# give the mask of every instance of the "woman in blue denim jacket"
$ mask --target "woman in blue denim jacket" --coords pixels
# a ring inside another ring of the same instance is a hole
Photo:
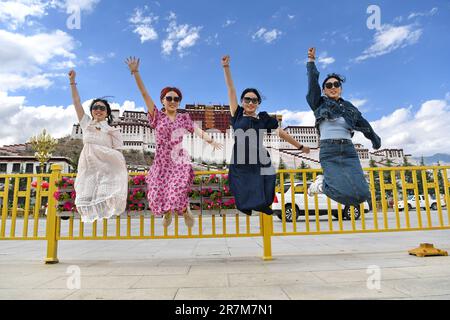
[[[357,206],[371,197],[369,188],[361,167],[360,161],[351,139],[356,131],[362,132],[365,137],[371,140],[373,149],[379,149],[381,145],[381,139],[374,131],[367,120],[363,118],[359,110],[348,101],[342,99],[342,84],[345,80],[342,76],[335,74],[328,75],[323,82],[321,91],[319,83],[319,73],[315,65],[315,48],[309,48],[308,53],[307,71],[308,75],[308,88],[307,101],[314,113],[316,120],[315,126],[318,130],[320,138],[320,161],[323,171],[323,175],[319,175],[307,191],[310,196],[317,193],[322,192],[332,199],[346,206]]]

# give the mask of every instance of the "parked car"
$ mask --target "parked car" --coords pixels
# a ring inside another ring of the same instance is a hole
[[[293,209],[291,186],[289,183],[284,185],[284,197],[286,217],[286,222],[292,222]],[[295,192],[296,219],[298,220],[300,216],[305,216],[305,209],[304,192]],[[328,215],[328,205],[327,196],[324,194],[317,194],[318,202],[319,215]],[[281,190],[277,190],[272,208],[277,217],[282,220],[281,197]],[[310,216],[315,216],[315,198],[307,195],[308,211]],[[345,220],[351,220],[350,206],[346,206],[342,205],[342,218]],[[330,199],[330,206],[333,217],[338,218],[338,203],[335,201]],[[355,220],[359,219],[361,214],[359,205],[358,207],[354,207],[354,216]],[[370,206],[367,200],[364,204],[364,212],[366,213],[370,211]],[[304,184],[300,183],[295,183],[295,187],[300,187]]]
[[[415,195],[412,195],[408,196],[407,201],[408,209],[415,209],[416,207],[416,199]],[[428,196],[428,203],[429,205],[431,210],[437,210],[437,200],[432,198],[429,194]],[[419,205],[421,209],[426,209],[426,205],[425,196],[423,195],[419,195]],[[404,200],[400,200],[397,202],[397,206],[400,211],[402,211],[403,210],[405,205]],[[442,195],[440,197],[441,205],[443,208],[446,204],[445,203],[444,196]]]

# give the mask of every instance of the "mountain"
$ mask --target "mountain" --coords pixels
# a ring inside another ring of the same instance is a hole
[[[423,157],[426,165],[436,165],[438,161],[441,164],[450,164],[450,154],[438,153],[432,156],[424,157]],[[422,157],[413,157],[413,159],[417,160],[419,163]]]

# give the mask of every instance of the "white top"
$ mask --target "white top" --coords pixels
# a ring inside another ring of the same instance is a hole
[[[123,139],[120,130],[120,128],[116,128],[109,126],[106,120],[99,122],[92,119],[87,115],[85,113],[80,123],[80,125],[83,131],[83,143],[86,144],[87,143],[100,145],[115,149],[119,149],[123,147]]]

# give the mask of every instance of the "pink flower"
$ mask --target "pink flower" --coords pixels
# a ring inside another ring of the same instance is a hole
[[[134,201],[134,197],[132,194],[129,198],[129,200]]]
[[[138,206],[139,207],[143,207],[145,205],[143,203],[139,203]]]
[[[68,181],[67,179],[67,183],[71,185],[75,184],[74,183],[74,180],[73,179],[69,179]]]
[[[59,200],[61,193],[59,191],[55,191],[53,195],[56,200]]]
[[[62,177],[62,181],[66,182],[68,179],[67,177]]]
[[[139,185],[140,183],[140,179],[137,177],[136,176],[133,180],[133,181],[135,185]]]
[[[71,211],[72,207],[72,203],[70,202],[66,202],[63,207],[65,211]]]
[[[68,186],[66,182],[64,185],[63,183],[63,188],[68,188]]]
[[[76,193],[74,190],[71,194],[71,198],[74,199],[76,198]]]

